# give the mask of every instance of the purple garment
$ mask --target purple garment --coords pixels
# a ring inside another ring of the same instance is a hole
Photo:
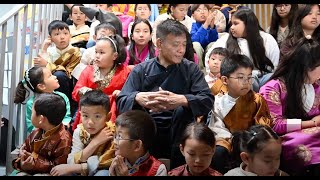
[[[316,164],[320,164],[320,127],[314,127],[296,131],[290,132],[287,131],[287,119],[283,118],[283,113],[285,106],[285,99],[287,92],[285,85],[282,81],[278,80],[271,80],[264,85],[260,90],[260,94],[266,99],[272,117],[274,122],[273,130],[282,136],[282,142],[283,162],[284,166],[290,170],[295,171],[303,170],[303,168],[309,165]],[[307,114],[310,120],[315,116],[320,115],[320,111],[319,107],[320,101],[320,90],[319,81],[313,84],[315,92],[315,99],[313,105],[311,109]]]

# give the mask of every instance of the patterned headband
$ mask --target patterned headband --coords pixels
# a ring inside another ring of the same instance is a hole
[[[104,36],[100,38],[97,40],[107,39],[111,41],[114,47],[116,52],[119,53],[117,52],[117,48],[116,44],[113,39],[108,36]]]
[[[25,76],[23,81],[22,79],[22,83],[25,83],[26,84],[27,82],[32,89],[30,90],[35,91],[35,89],[32,85],[30,81],[29,74],[29,70],[31,69],[27,69],[25,73]]]

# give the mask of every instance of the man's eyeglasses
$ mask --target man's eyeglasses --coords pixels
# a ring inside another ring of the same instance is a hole
[[[115,135],[114,137],[114,141],[118,143],[119,143],[120,140],[126,140],[133,141],[138,139],[124,138],[123,138],[119,135]]]
[[[248,82],[249,84],[253,84],[254,77],[246,77],[248,78],[242,77],[230,77],[232,76],[228,77],[231,78],[238,79],[238,82],[244,84]]]

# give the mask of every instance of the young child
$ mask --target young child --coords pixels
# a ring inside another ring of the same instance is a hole
[[[229,140],[232,136],[232,133],[236,131],[248,129],[251,125],[259,124],[271,126],[272,124],[270,113],[266,102],[262,96],[250,89],[253,82],[252,72],[253,68],[253,64],[247,56],[236,54],[225,58],[221,64],[220,73],[222,82],[227,86],[228,92],[224,94],[219,94],[215,96],[214,108],[212,111],[212,115],[208,126],[216,133],[217,145],[215,154],[213,158],[213,167],[223,174],[227,170],[226,166],[228,161],[229,153],[232,148]]]
[[[170,171],[167,175],[174,176],[221,176],[223,175],[209,167],[213,156],[215,151],[215,147],[216,141],[215,136],[212,130],[208,126],[203,123],[194,122],[189,124],[184,131],[182,137],[180,146],[180,150],[186,160],[186,164],[178,167]]]
[[[124,64],[127,65],[135,65],[145,61],[149,59],[154,58],[157,54],[156,49],[151,39],[152,37],[152,27],[149,22],[148,20],[142,19],[136,19],[132,26],[130,38],[131,42],[128,48],[127,58]]]
[[[27,133],[31,133],[32,130],[34,130],[34,126],[31,121],[32,107],[36,96],[42,93],[54,93],[60,95],[64,99],[66,106],[66,113],[63,118],[62,122],[65,126],[69,126],[71,120],[70,109],[70,103],[68,97],[63,93],[54,90],[60,86],[56,76],[52,75],[50,70],[45,67],[33,67],[27,70],[26,69],[24,79],[17,84],[14,100],[14,103],[20,103],[24,104],[25,99],[30,96],[26,103],[26,121]],[[53,111],[55,108],[50,110]],[[27,92],[29,94],[26,96]]]
[[[70,42],[71,37],[70,32],[68,25],[64,22],[59,20],[53,20],[48,26],[49,37],[45,40],[41,52],[38,57],[34,58],[34,66],[46,67],[50,69],[52,73],[56,76],[59,82],[60,86],[56,91],[62,92],[67,95],[70,101],[71,99],[71,94],[73,87],[73,83],[71,78],[71,74],[73,70],[79,63],[81,58],[81,54],[80,49],[71,45]],[[55,45],[49,48],[53,44]]]
[[[154,121],[152,117],[147,113],[143,111],[139,110],[130,110],[118,116],[116,120],[116,134],[114,138],[115,148],[115,157],[109,169],[110,176],[167,176],[167,170],[164,164],[149,154],[149,150],[154,140],[156,133],[156,126]]]
[[[218,38],[218,33],[215,24],[216,11],[209,11],[209,9],[208,5],[202,4],[194,4],[191,6],[192,18],[197,22],[193,22],[192,25],[191,32],[191,36],[194,48],[197,54],[200,61],[200,68],[204,70],[203,57],[203,53],[207,51]]]
[[[84,6],[81,4],[75,4],[71,7],[70,11],[71,9],[70,19],[72,20],[73,24],[69,26],[71,36],[71,40],[70,42],[74,47],[85,48],[86,48],[86,43],[87,43],[89,39],[90,28],[87,24],[86,26],[86,15],[82,12],[80,10],[80,6]]]
[[[297,4],[297,8],[293,9],[294,15],[295,13],[293,20],[292,28],[286,38],[282,41],[280,51],[280,58],[282,61],[282,57],[292,51],[297,44],[302,41],[307,37],[310,39],[317,40],[315,41],[320,41],[320,18],[319,14],[320,10],[320,5],[318,4]]]
[[[94,65],[89,65],[83,70],[75,87],[72,93],[73,99],[77,102],[79,102],[80,97],[88,91],[94,89],[98,89],[102,90],[105,94],[109,95],[111,107],[111,121],[114,123],[117,115],[116,100],[117,96],[120,92],[130,72],[130,69],[122,64],[126,58],[126,54],[124,41],[118,34],[114,37],[110,37],[106,36],[101,38],[97,40],[96,49],[96,57]],[[80,116],[76,115],[77,116],[74,122],[73,127],[73,131],[81,121]]]
[[[95,58],[96,54],[95,49],[95,44],[94,46],[87,48],[82,55],[80,63],[77,65],[72,73],[72,76],[76,78],[78,80],[82,71],[84,70],[87,65],[93,65]],[[97,25],[95,29],[95,33],[93,37],[94,42],[96,42],[98,38],[99,39],[105,36],[114,36],[116,33],[116,29],[109,23],[102,23],[98,25]]]
[[[290,28],[292,31],[293,18],[296,13],[297,13],[297,9],[298,5],[296,4],[274,4],[273,7],[271,20],[270,25],[267,29],[266,32],[271,34],[277,41],[279,48],[282,42],[288,35],[290,31]]]
[[[158,16],[154,22],[153,27],[153,31],[152,40],[155,46],[156,44],[156,38],[157,30],[157,26],[161,24],[167,19],[173,19],[178,21],[184,25],[185,25],[188,30],[188,32],[191,32],[192,23],[195,22],[187,14],[189,4],[169,4],[169,6],[167,10],[167,13],[164,13]]]
[[[293,47],[290,52],[284,56],[277,69],[272,76],[270,81],[265,84],[260,90],[260,94],[265,98],[271,113],[274,124],[273,128],[276,133],[282,136],[282,168],[291,175],[308,175],[306,173],[319,176],[320,160],[318,154],[320,151],[320,141],[317,140],[320,135],[319,127],[320,123],[320,103],[319,99],[320,95],[320,46],[318,41],[306,38]]]
[[[261,125],[253,125],[247,130],[237,132],[233,134],[232,140],[233,148],[232,152],[235,157],[235,163],[238,167],[231,170],[227,172],[224,176],[288,176],[288,174],[278,169],[280,165],[281,145],[281,139],[270,127]]]
[[[53,93],[42,93],[35,100],[32,110],[32,122],[36,129],[29,135],[20,149],[18,158],[13,161],[13,166],[15,170],[12,175],[16,174],[18,176],[41,174],[48,174],[53,167],[60,164],[66,163],[68,155],[71,149],[72,137],[70,133],[65,128],[61,122],[66,113],[66,103],[62,97]],[[53,109],[55,113],[52,113]]]
[[[131,37],[132,31],[132,26],[135,20],[136,21],[137,19],[141,19],[148,20],[148,21],[152,28],[153,24],[153,23],[154,22],[150,21],[150,17],[152,12],[151,9],[151,5],[149,4],[135,4],[134,10],[135,12],[135,18],[133,22],[130,22],[130,23],[128,27],[128,37]]]
[[[273,71],[277,67],[279,60],[279,48],[277,43],[273,36],[261,30],[258,19],[254,13],[251,9],[239,9],[232,15],[231,19],[232,25],[228,34],[224,35],[215,42],[206,54],[205,61],[206,71],[209,72],[208,64],[209,54],[214,48],[219,47],[227,48],[231,54],[241,54],[245,55],[250,58],[254,65],[253,76],[254,77],[253,90],[258,93],[260,87],[269,79]]]
[[[206,76],[205,77],[207,84],[208,82],[209,88],[212,88],[215,83],[219,80],[221,85],[222,85],[220,78],[220,66],[223,59],[227,56],[228,56],[228,52],[226,48],[223,48],[219,47],[212,50],[209,56],[209,62],[208,60],[209,70],[210,70]],[[218,93],[212,93],[215,95]]]
[[[110,102],[108,96],[99,90],[92,90],[81,97],[80,104],[80,111],[82,119],[82,124],[79,124],[73,135],[72,146],[71,152],[68,156],[68,164],[62,164],[53,168],[50,173],[51,175],[56,176],[77,174],[81,174],[83,176],[90,175],[88,176],[97,175],[109,175],[104,169],[108,169],[114,157],[114,150],[113,137],[115,130],[115,125],[110,121]]]

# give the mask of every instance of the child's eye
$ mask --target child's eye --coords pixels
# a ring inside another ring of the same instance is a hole
[[[192,153],[186,152],[191,156],[194,156],[196,154]]]
[[[87,118],[89,116],[85,115],[82,115],[83,118]]]

